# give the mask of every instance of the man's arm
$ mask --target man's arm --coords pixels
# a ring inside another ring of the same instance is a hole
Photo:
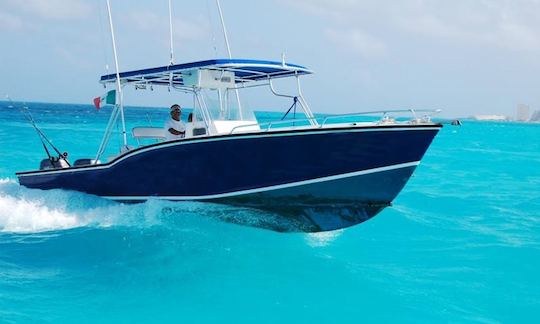
[[[171,134],[176,135],[185,135],[185,131],[179,131],[173,128],[169,128],[168,130]]]

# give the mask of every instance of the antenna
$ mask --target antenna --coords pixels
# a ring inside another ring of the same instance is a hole
[[[224,36],[227,50],[228,52],[229,59],[232,59],[232,55],[229,42],[226,28],[222,11],[219,0],[216,0],[216,2],[218,9],[222,26]],[[235,90],[236,98],[237,100],[240,119],[243,119],[243,116],[241,103],[238,89],[236,87]],[[222,100],[220,95],[220,102]]]
[[[226,28],[222,11],[219,0],[216,0],[216,2],[218,9],[222,26],[224,37],[229,58],[231,59],[232,57],[231,51],[228,38],[227,32]]]
[[[99,15],[100,31],[100,35],[101,47],[103,51],[103,57],[105,64],[104,66],[106,75],[107,74],[111,74],[109,72],[109,62],[107,52],[105,45],[104,34],[103,22],[102,13],[102,8],[100,3],[97,3],[98,7]]]
[[[174,64],[173,36],[173,32],[172,15],[172,0],[170,0],[168,1],[169,11],[169,19],[170,39],[170,60],[169,64],[172,65]]]
[[[210,9],[209,0],[206,0],[206,4],[208,16],[211,32],[212,39],[212,44],[215,58],[218,58],[217,48],[216,44],[216,40],[214,27],[212,21],[212,17]]]

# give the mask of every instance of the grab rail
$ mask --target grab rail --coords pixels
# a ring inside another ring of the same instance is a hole
[[[417,119],[416,112],[429,112],[433,114],[427,115],[427,114],[423,116],[427,117],[435,114],[442,112],[440,109],[402,109],[400,110],[386,110],[372,111],[346,114],[326,116],[320,126],[321,128],[329,119],[342,118],[347,117],[362,116],[372,114],[382,113],[384,118],[388,113],[409,112],[413,114],[414,119]]]
[[[309,124],[315,128],[322,128],[326,124],[328,120],[340,118],[343,118],[359,116],[364,116],[374,114],[383,114],[383,120],[387,119],[387,114],[390,113],[409,112],[413,114],[413,120],[418,120],[416,114],[417,112],[432,113],[430,114],[424,114],[424,118],[428,118],[425,122],[429,121],[430,116],[441,112],[441,109],[400,109],[398,110],[383,110],[354,113],[335,115],[331,115],[323,117],[311,117],[299,119],[286,120],[282,120],[236,126],[231,129],[230,134],[233,134],[237,129],[250,127],[257,126],[262,129],[262,125],[266,125],[265,126],[263,131],[268,132],[272,126],[277,125],[290,123],[307,122],[322,120],[322,122],[315,126]]]

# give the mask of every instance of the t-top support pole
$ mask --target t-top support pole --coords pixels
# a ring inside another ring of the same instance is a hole
[[[216,2],[218,9],[223,32],[226,46],[229,58],[230,59],[232,59],[232,55],[228,38],[228,35],[221,7],[220,2],[219,0],[216,0]],[[239,112],[240,119],[243,119],[243,115],[241,103],[238,89],[235,89],[235,92],[237,100]],[[220,95],[220,102],[222,100]]]
[[[121,116],[122,127],[124,147],[127,148],[127,138],[125,120],[123,102],[123,93],[121,84],[120,79],[119,67],[116,47],[112,17],[110,4],[110,0],[107,0],[107,5],[109,21],[113,50],[115,62],[116,74],[116,86],[119,100],[119,104]]]

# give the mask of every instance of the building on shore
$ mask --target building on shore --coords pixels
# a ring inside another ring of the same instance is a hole
[[[523,104],[519,104],[517,105],[516,114],[516,121],[520,121],[524,122],[529,121],[530,117],[530,107],[527,105]]]
[[[471,117],[473,118],[472,119],[480,121],[506,121],[510,120],[510,118],[506,116],[502,115],[475,115]]]
[[[540,122],[540,110],[536,110],[532,115],[529,120],[529,122]]]

